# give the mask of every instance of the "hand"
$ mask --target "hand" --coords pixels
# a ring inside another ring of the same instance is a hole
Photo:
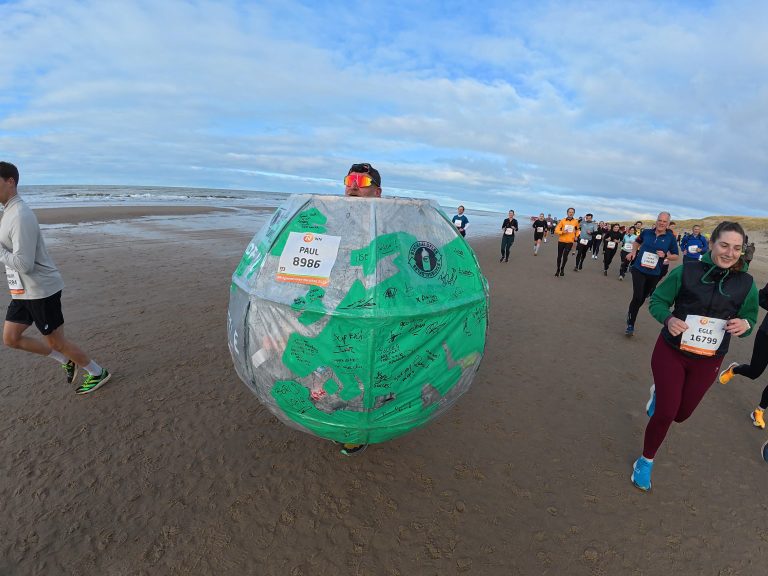
[[[745,333],[749,329],[750,325],[746,320],[738,318],[734,318],[729,320],[726,324],[726,332],[734,336],[739,336]]]
[[[628,261],[632,261],[634,259],[635,255],[632,253],[628,253],[625,259]]]
[[[657,250],[656,253],[659,257],[660,258],[665,258],[667,253],[661,250]]]
[[[670,317],[667,321],[666,325],[668,330],[673,337],[675,337],[681,334],[690,327],[682,320],[675,317]]]

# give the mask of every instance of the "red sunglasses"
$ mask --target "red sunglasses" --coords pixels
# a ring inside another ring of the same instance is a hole
[[[344,183],[346,187],[350,187],[357,186],[358,188],[362,188],[370,186],[375,184],[374,180],[372,179],[370,175],[361,173],[349,173],[344,179]]]

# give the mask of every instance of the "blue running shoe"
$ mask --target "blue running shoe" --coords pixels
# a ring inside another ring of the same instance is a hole
[[[762,446],[761,453],[762,451],[762,456],[765,461],[768,462],[768,442],[767,442]]]
[[[646,406],[646,411],[648,418],[652,417],[655,411],[656,394],[655,393],[655,385],[650,386],[650,392],[651,396]]]
[[[629,337],[633,336],[634,332],[634,325],[630,324],[628,324],[625,331],[625,335]]]
[[[644,491],[647,491],[651,489],[651,475],[653,464],[654,463],[641,456],[634,463],[633,468],[633,472],[631,476],[631,480],[636,487]]]

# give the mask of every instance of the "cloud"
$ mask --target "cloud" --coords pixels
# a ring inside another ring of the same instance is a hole
[[[0,32],[0,64],[6,72],[0,80],[0,155],[21,165],[27,183],[96,183],[204,186],[304,192],[332,190],[352,161],[370,161],[382,171],[386,191],[429,196],[505,212],[513,199],[519,213],[560,212],[569,204],[597,213],[608,205],[616,216],[670,209],[681,217],[717,213],[762,214],[768,207],[768,118],[768,40],[760,24],[768,20],[768,5],[762,2],[568,2],[525,4],[490,2],[477,5],[433,3],[263,2],[59,2],[29,0],[4,4]]]

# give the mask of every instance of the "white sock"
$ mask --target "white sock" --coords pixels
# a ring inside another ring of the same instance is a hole
[[[48,356],[56,361],[61,364],[65,364],[68,362],[68,358],[61,353],[55,350],[51,350],[50,354]]]
[[[647,462],[652,463],[653,463],[653,459],[649,459],[643,456],[640,457]]]
[[[99,376],[102,372],[102,367],[98,365],[95,361],[91,360],[91,362],[83,368],[91,375],[94,376]]]

